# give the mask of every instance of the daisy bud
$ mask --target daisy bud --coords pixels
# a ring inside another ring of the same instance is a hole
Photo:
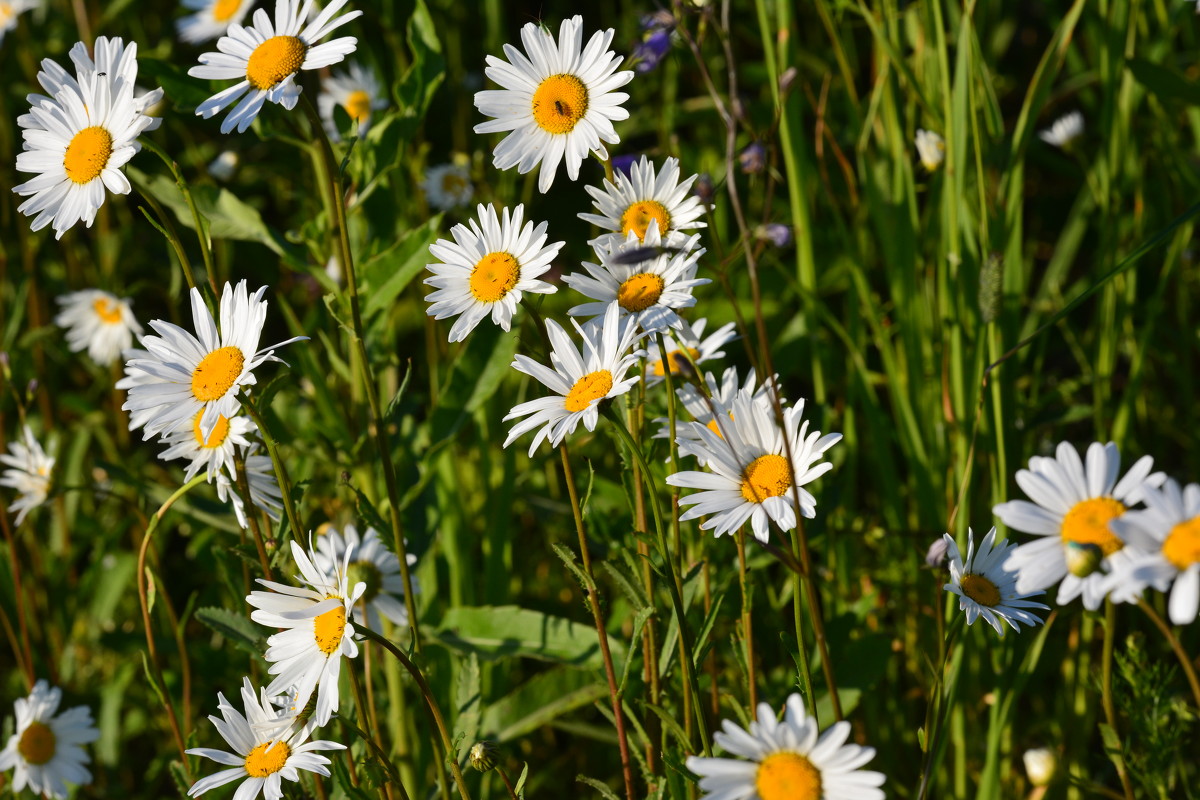
[[[1069,541],[1066,545],[1064,554],[1068,571],[1077,577],[1084,578],[1096,572],[1104,558],[1103,552],[1099,546],[1094,544]]]
[[[1047,786],[1055,775],[1057,764],[1057,758],[1054,752],[1048,748],[1038,748],[1025,751],[1023,755],[1024,766],[1029,780],[1036,787]]]
[[[936,569],[941,567],[945,564],[946,556],[948,550],[949,544],[943,537],[938,537],[929,547],[925,556],[925,563],[931,568]]]
[[[487,772],[495,768],[500,754],[495,744],[489,741],[479,741],[470,748],[468,759],[471,766],[479,772]]]

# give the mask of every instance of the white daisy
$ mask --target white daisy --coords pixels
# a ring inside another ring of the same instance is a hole
[[[354,558],[347,568],[347,581],[351,586],[361,582],[366,586],[359,605],[354,608],[355,621],[361,621],[361,610],[365,606],[367,614],[366,626],[378,632],[382,632],[381,614],[397,625],[405,627],[408,623],[407,609],[402,599],[404,589],[398,558],[387,548],[375,528],[368,528],[361,538],[354,525],[347,525],[341,533],[332,529],[318,538],[314,561],[317,567],[328,575],[334,575],[342,564],[348,551],[354,551]],[[416,556],[409,553],[407,558],[409,567],[416,563]]]
[[[729,720],[722,720],[723,731],[713,734],[714,743],[731,754],[747,760],[690,756],[686,761],[687,768],[701,777],[698,786],[705,793],[700,800],[883,800],[885,795],[879,788],[887,780],[882,773],[859,769],[874,757],[875,749],[846,743],[851,731],[850,722],[837,722],[820,735],[816,721],[808,716],[800,694],[791,694],[787,700],[784,719],[779,721],[769,703],[758,704],[757,720],[750,723],[748,730]]]
[[[133,315],[128,297],[123,299],[102,290],[90,289],[59,296],[55,301],[63,308],[55,318],[56,325],[67,330],[67,340],[69,348],[73,353],[87,349],[88,355],[94,362],[103,366],[113,363],[123,351],[131,347],[134,336],[141,336],[142,328]]]
[[[663,250],[656,220],[651,220],[643,242],[632,231],[623,242],[604,241],[594,251],[601,264],[583,262],[584,273],[574,273],[564,276],[564,283],[595,301],[575,306],[568,310],[569,315],[597,317],[605,313],[610,305],[617,305],[623,314],[629,314],[644,331],[653,332],[682,327],[683,322],[676,310],[694,306],[696,301],[692,291],[695,287],[709,283],[710,279],[696,278],[697,262],[706,250],[697,244],[700,236],[694,235],[678,249]]]
[[[207,748],[191,748],[186,753],[206,757],[231,768],[195,781],[187,795],[194,797],[234,781],[244,781],[233,796],[237,800],[255,800],[261,791],[266,800],[279,800],[283,799],[282,779],[299,782],[298,770],[304,770],[328,777],[330,760],[314,751],[346,749],[342,744],[325,740],[307,741],[311,729],[307,726],[281,726],[289,718],[275,709],[268,690],[256,691],[248,678],[244,678],[241,693],[245,714],[240,713],[222,694],[218,694],[220,718],[210,715],[209,719],[234,752],[228,752]],[[288,732],[279,738],[272,738],[281,727],[287,728]]]
[[[352,120],[357,123],[357,132],[360,137],[366,134],[372,123],[373,112],[387,108],[389,103],[380,83],[373,71],[351,62],[348,73],[334,73],[322,81],[322,89],[317,99],[318,110],[328,133],[334,141],[340,140],[334,113],[336,107],[341,106]]]
[[[426,265],[433,274],[423,282],[437,289],[424,298],[431,303],[426,313],[438,320],[458,315],[449,335],[449,342],[461,341],[490,313],[493,322],[507,332],[523,292],[546,294],[557,291],[556,287],[537,278],[548,271],[564,242],[547,243],[547,223],[523,223],[524,207],[520,204],[511,212],[506,208],[498,219],[495,207],[479,205],[477,209],[478,220],[470,220],[469,225],[457,224],[451,230],[454,241],[440,239],[429,248],[431,254],[443,262]]]
[[[248,438],[256,429],[254,422],[247,417],[238,415],[231,418],[219,416],[216,425],[206,437],[201,432],[200,427],[203,411],[198,411],[193,419],[191,428],[178,430],[165,434],[161,441],[169,447],[158,456],[163,462],[183,458],[189,460],[184,479],[185,483],[203,471],[211,482],[222,469],[226,470],[232,479],[236,478],[234,459],[237,447],[247,447],[251,444]]]
[[[572,320],[574,327],[583,340],[583,351],[579,350],[562,327],[552,320],[546,320],[546,331],[552,347],[550,368],[522,355],[516,355],[512,367],[535,378],[552,390],[555,394],[516,405],[503,421],[526,417],[511,429],[504,443],[505,448],[523,434],[540,427],[529,449],[530,457],[544,438],[555,447],[582,422],[589,431],[594,431],[599,415],[598,402],[626,393],[638,380],[639,376],[625,377],[627,371],[644,354],[642,350],[631,351],[637,339],[636,327],[628,320],[619,318],[616,307],[612,305],[599,325],[584,328]]]
[[[698,175],[693,175],[680,183],[679,159],[668,157],[657,176],[654,165],[647,157],[643,156],[632,164],[629,174],[616,173],[616,183],[605,180],[603,189],[592,186],[585,186],[598,213],[580,213],[580,218],[610,232],[594,241],[593,246],[604,241],[621,244],[631,232],[640,239],[644,239],[651,221],[657,222],[659,233],[668,245],[680,245],[689,238],[683,231],[707,226],[700,218],[705,214],[699,198],[690,192]]]
[[[265,692],[273,696],[295,687],[297,706],[304,707],[316,691],[317,701],[313,718],[318,727],[326,724],[339,706],[338,681],[342,657],[355,658],[358,652],[349,620],[354,607],[367,588],[361,581],[349,589],[347,571],[354,549],[348,547],[334,575],[327,574],[314,565],[315,555],[293,540],[290,547],[300,573],[299,580],[309,588],[299,588],[262,579],[256,581],[273,592],[254,591],[246,599],[255,609],[250,618],[267,627],[285,630],[270,637],[264,659],[272,664],[268,672],[276,677]]]
[[[261,298],[267,287],[262,287],[251,296],[243,279],[234,288],[226,282],[219,305],[220,332],[199,291],[193,287],[190,294],[196,336],[169,322],[155,320],[148,323],[160,336],[147,335],[140,340],[149,355],[129,360],[126,368],[127,378],[117,385],[128,390],[128,398],[121,408],[134,413],[129,429],[145,426],[145,440],[161,432],[168,433],[190,424],[201,409],[200,432],[206,439],[211,435],[220,417],[233,418],[239,410],[238,394],[240,389],[257,383],[253,370],[266,361],[282,361],[273,355],[274,349],[308,337],[296,337],[262,350],[258,346],[267,311],[267,302]],[[154,408],[151,414],[140,414]]]
[[[18,513],[15,522],[18,527],[30,511],[45,502],[50,486],[50,474],[55,462],[55,458],[47,456],[29,426],[25,425],[22,432],[22,440],[9,442],[9,454],[0,454],[0,462],[9,466],[0,477],[0,485],[14,489],[21,495],[8,507],[8,511]]]
[[[968,529],[968,551],[965,562],[954,540],[948,533],[942,536],[948,551],[951,582],[944,584],[943,589],[959,596],[959,608],[966,613],[966,622],[969,627],[980,616],[1002,636],[1004,632],[1002,620],[1019,632],[1018,621],[1032,627],[1041,624],[1042,620],[1027,609],[1049,609],[1049,606],[1026,599],[1045,593],[1041,591],[1024,594],[1016,591],[1016,574],[1006,570],[1005,563],[1017,545],[1003,539],[997,546],[995,539],[997,530],[993,527],[983,539],[978,551],[974,549],[973,532]]]
[[[728,323],[712,333],[706,338],[702,338],[708,321],[703,317],[692,324],[683,319],[677,332],[664,336],[667,356],[664,360],[661,354],[655,337],[648,342],[647,353],[648,364],[647,385],[652,386],[664,381],[667,369],[674,375],[692,370],[692,364],[684,354],[684,350],[696,365],[725,356],[722,346],[737,338],[734,322]],[[679,348],[681,341],[684,349]]]
[[[1193,623],[1200,612],[1200,484],[1192,483],[1182,489],[1176,481],[1168,479],[1160,490],[1150,487],[1144,489],[1145,510],[1130,511],[1109,525],[1126,541],[1127,547],[1139,551],[1131,562],[1114,571],[1109,581],[1115,599],[1121,601],[1135,600],[1148,585],[1164,592],[1173,581],[1168,608],[1171,620],[1176,626]]]
[[[1065,441],[1058,445],[1055,458],[1034,457],[1029,460],[1029,470],[1018,470],[1015,481],[1033,502],[1018,500],[996,505],[992,511],[1010,528],[1045,538],[1021,546],[1011,554],[1006,567],[1019,573],[1016,588],[1019,593],[1046,589],[1060,581],[1057,602],[1064,605],[1082,594],[1085,607],[1095,611],[1105,595],[1105,574],[1131,557],[1124,549],[1124,542],[1110,528],[1108,523],[1142,500],[1144,480],[1157,487],[1166,477],[1161,473],[1149,475],[1154,460],[1148,455],[1138,460],[1118,483],[1120,456],[1115,444],[1092,443],[1088,448],[1086,470],[1075,448]]]
[[[256,9],[251,27],[232,25],[216,44],[218,52],[203,53],[199,58],[200,66],[192,67],[187,74],[194,77],[219,80],[239,79],[237,83],[206,100],[197,107],[196,113],[208,120],[245,95],[221,125],[221,133],[228,133],[236,127],[239,133],[247,130],[267,100],[291,110],[297,102],[302,89],[294,80],[301,70],[315,70],[337,63],[356,49],[357,38],[343,37],[321,44],[315,44],[337,28],[361,15],[362,11],[349,12],[335,19],[336,14],[348,0],[335,0],[318,13],[311,22],[307,22],[316,0],[280,0],[276,0],[274,21],[264,9]]]
[[[503,48],[508,62],[489,54],[485,74],[503,89],[476,92],[474,103],[481,113],[494,119],[475,125],[475,133],[512,132],[495,148],[493,163],[499,170],[516,166],[523,175],[540,163],[539,189],[543,194],[550,189],[560,162],[564,162],[569,179],[577,180],[582,161],[593,151],[602,159],[609,158],[604,143],[620,142],[612,121],[628,119],[629,113],[620,106],[629,96],[615,90],[633,79],[633,71],[616,71],[623,58],[608,49],[615,30],[594,33],[584,48],[582,44],[582,17],[577,15],[561,23],[557,42],[549,31],[534,23],[528,23],[520,31],[525,53],[506,43]]]
[[[1053,146],[1064,148],[1083,134],[1085,125],[1083,114],[1076,110],[1069,113],[1058,119],[1047,129],[1039,132],[1039,139]]]
[[[942,137],[935,132],[919,129],[916,134],[915,143],[922,166],[929,172],[934,172],[943,162],[945,155],[945,143]]]
[[[697,422],[685,423],[708,451],[704,458],[709,472],[687,471],[672,474],[666,478],[668,485],[704,490],[680,499],[680,505],[692,506],[679,518],[684,521],[707,515],[701,529],[713,529],[716,536],[732,533],[750,519],[755,537],[764,542],[769,539],[769,520],[773,520],[782,530],[791,530],[796,524],[792,489],[797,493],[802,516],[815,518],[815,497],[803,487],[833,468],[829,462],[817,464],[825,452],[842,438],[840,432],[822,436],[818,430],[808,434],[808,420],[802,421],[804,401],[784,411],[784,430],[779,429],[772,410],[755,400],[752,392],[742,389],[733,401],[729,417],[718,415],[719,434]],[[784,439],[786,430],[793,460],[788,462]]]
[[[0,43],[1,45],[7,32],[16,27],[18,14],[36,8],[40,5],[40,0],[6,0],[0,3]]]
[[[175,24],[180,39],[185,42],[194,44],[224,36],[232,25],[239,25],[256,0],[181,0],[183,7],[197,12],[176,20]]]
[[[258,444],[254,442],[244,450],[244,467],[253,507],[264,512],[273,520],[279,520],[282,507],[282,493],[277,482],[271,459],[267,456],[257,455]],[[215,484],[219,499],[232,505],[240,527],[244,530],[248,528],[243,499],[236,485],[236,479],[231,466],[227,466],[228,473],[216,473]]]
[[[19,195],[27,198],[17,210],[33,217],[32,231],[52,224],[57,239],[81,219],[89,228],[105,198],[105,188],[116,194],[128,194],[132,186],[120,170],[140,149],[138,137],[161,121],[142,112],[147,102],[162,94],[160,89],[135,99],[132,77],[137,75],[135,43],[125,48],[120,39],[107,40],[97,39],[97,71],[84,69],[93,62],[76,58],[79,45],[70,54],[80,68],[77,80],[52,61],[43,62],[44,71],[38,75],[42,85],[52,92],[52,99],[30,94],[31,110],[18,118],[24,141],[15,166],[19,172],[36,173],[36,177],[12,189]],[[102,69],[111,65],[112,75]]]
[[[68,797],[67,782],[79,785],[89,784],[93,778],[85,765],[91,760],[81,746],[96,741],[101,733],[94,726],[90,710],[85,706],[74,707],[55,716],[63,695],[59,688],[50,688],[45,680],[38,680],[29,696],[15,700],[15,731],[0,755],[0,772],[15,768],[11,789],[18,796],[27,785],[34,794],[54,798]]]
[[[438,210],[447,211],[469,203],[474,193],[474,188],[470,178],[470,172],[467,166],[451,163],[428,167],[421,185],[430,206]]]
[[[131,41],[127,47],[122,38],[101,36],[96,39],[93,48],[95,56],[83,42],[78,42],[70,49],[69,56],[76,69],[75,77],[52,59],[43,59],[37,79],[49,96],[30,94],[27,98],[33,107],[54,103],[53,98],[64,88],[69,88],[82,95],[84,91],[83,84],[85,77],[93,83],[108,81],[111,96],[128,91],[133,92],[134,107],[140,114],[148,114],[161,103],[163,88],[143,92],[136,86],[138,73],[137,44]],[[157,129],[161,123],[161,118],[151,117],[144,130],[149,131]]]
[[[686,384],[675,390],[690,418],[718,436],[722,436],[722,426],[729,427],[730,410],[739,392],[743,390],[749,392],[753,400],[768,414],[774,416],[768,384],[757,385],[757,376],[753,370],[749,370],[744,381],[739,381],[737,367],[730,367],[725,370],[719,383],[711,373],[704,374],[709,396],[705,397],[694,385]],[[695,457],[701,467],[707,466],[709,452],[704,442],[691,425],[680,423],[677,419],[676,432],[676,444],[680,455]],[[660,425],[654,438],[670,438],[669,419],[659,418],[654,421]],[[723,415],[723,421],[717,421],[717,415]]]

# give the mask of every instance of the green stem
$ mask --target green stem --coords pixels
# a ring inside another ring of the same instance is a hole
[[[949,683],[945,674],[953,653],[953,642],[958,632],[962,629],[965,615],[958,614],[948,630],[942,646],[943,654],[942,662],[934,685],[931,689],[930,701],[927,707],[924,728],[926,734],[925,761],[922,771],[922,777],[916,800],[923,800],[927,792],[940,744],[940,740],[944,733],[946,719],[949,711],[948,698],[953,692],[953,685],[957,677],[957,670]]]
[[[1180,663],[1191,688],[1196,706],[1200,709],[1200,683],[1193,662],[1178,639],[1167,624],[1144,599],[1139,599],[1138,604],[1168,641]]]
[[[151,140],[147,138],[141,138],[140,143],[160,158],[171,172],[191,213],[207,275],[208,284],[212,292],[214,301],[220,294],[217,289],[211,243],[187,182],[179,169],[178,164]],[[185,273],[188,279],[189,286],[195,288],[197,284],[191,272],[190,263],[184,262]]]
[[[793,594],[793,614],[798,656],[800,664],[800,675],[805,696],[814,720],[819,725],[819,719],[813,686],[811,668],[808,651],[804,639],[803,609],[804,575],[798,570],[792,570]],[[798,531],[794,528],[791,534],[793,549],[798,553],[801,546]]]
[[[1102,703],[1106,722],[1114,737],[1119,740],[1115,707],[1112,696],[1112,667],[1114,644],[1114,634],[1116,622],[1115,605],[1110,599],[1106,597],[1102,663]],[[1108,753],[1121,781],[1126,800],[1134,800],[1133,790],[1121,753]]]
[[[748,698],[750,710],[756,709],[758,705],[758,700],[752,620],[752,605],[747,576],[747,565],[744,526],[737,531],[737,539],[739,579],[742,601],[742,631],[745,641],[745,656],[747,664]],[[805,691],[811,692],[810,685]]]
[[[292,496],[291,485],[284,462],[279,453],[278,442],[272,437],[258,408],[248,397],[243,397],[243,406],[248,412],[256,424],[260,434],[271,458],[277,481],[281,490],[282,499],[292,536],[297,541],[303,543],[303,530],[300,525]],[[253,513],[253,506],[246,507],[246,514]]]

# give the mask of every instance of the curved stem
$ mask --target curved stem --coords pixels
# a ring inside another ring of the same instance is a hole
[[[1192,690],[1194,700],[1198,708],[1200,708],[1200,683],[1194,666],[1188,654],[1169,626],[1144,599],[1139,599],[1138,604],[1168,641],[1179,661]]]
[[[1106,598],[1104,628],[1102,664],[1102,704],[1107,726],[1118,740],[1116,712],[1112,696],[1112,667],[1114,643],[1114,633],[1116,621],[1115,606],[1111,599]],[[1121,753],[1108,753],[1118,773],[1126,800],[1134,800],[1133,790]]]
[[[244,503],[246,520],[251,531],[265,579],[274,581],[269,558],[266,552],[250,490],[247,476],[245,470],[245,459],[243,454],[236,454],[234,460],[238,489]]]
[[[16,650],[14,654],[19,662],[25,677],[28,690],[32,691],[36,681],[35,672],[24,603],[24,593],[18,555],[13,534],[5,511],[0,510],[0,526],[2,526],[10,554],[10,565],[13,581],[17,621],[21,640],[22,650]]]
[[[756,709],[758,705],[758,700],[752,620],[752,605],[747,576],[747,565],[744,526],[736,533],[738,554],[739,578],[742,600],[742,626],[746,644],[745,649],[745,655],[747,663],[747,672],[749,709]],[[806,691],[811,692],[811,687],[807,687]]]
[[[186,181],[183,177],[177,163],[151,140],[145,137],[139,140],[141,144],[160,158],[171,172],[191,213],[207,276],[208,285],[211,290],[214,299],[219,296],[216,281],[211,244],[199,212]],[[197,285],[191,271],[190,263],[185,262],[184,267],[189,285],[193,288]]]
[[[285,464],[279,453],[279,445],[267,428],[261,412],[248,396],[243,396],[242,403],[254,421],[270,456],[282,497],[283,504],[293,539],[303,543],[303,530],[300,525],[291,491],[291,486]],[[254,505],[246,505],[246,515],[254,513]]]

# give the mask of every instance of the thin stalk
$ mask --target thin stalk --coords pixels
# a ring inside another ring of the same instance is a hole
[[[1200,709],[1200,683],[1194,665],[1188,654],[1169,626],[1144,599],[1139,599],[1138,604],[1167,640],[1179,661],[1191,688],[1196,706]]]
[[[190,189],[176,162],[171,158],[149,138],[141,138],[140,143],[160,158],[171,172],[182,194],[191,214],[207,275],[207,280],[214,299],[219,296],[216,282],[211,245],[199,211],[191,194]],[[194,288],[196,284],[194,276],[190,274],[190,263],[185,262],[184,267],[189,285]]]
[[[799,571],[792,570],[793,593],[793,614],[798,656],[800,664],[800,676],[802,681],[804,693],[809,705],[814,721],[820,726],[815,694],[813,688],[811,668],[807,647],[804,640],[803,601],[804,585],[804,575]],[[798,531],[794,529],[791,533],[793,550],[799,552],[801,547]]]
[[[502,766],[497,765],[496,770],[499,773],[508,793],[510,800],[518,800],[518,796],[515,788],[511,780]]]
[[[2,526],[10,554],[10,567],[12,574],[17,618],[22,650],[14,653],[19,661],[26,680],[28,690],[32,691],[36,680],[24,601],[24,593],[18,556],[14,537],[8,521],[7,513],[0,510],[0,526]]]
[[[1117,719],[1112,694],[1112,667],[1114,643],[1114,633],[1116,622],[1115,605],[1110,598],[1105,598],[1105,614],[1102,663],[1102,704],[1107,725],[1115,736],[1117,732]],[[1126,800],[1134,800],[1133,789],[1121,753],[1111,753],[1110,757],[1121,781]]]
[[[565,481],[567,488],[580,547],[584,573],[588,580],[588,599],[596,628],[613,710],[627,800],[633,800],[635,796],[632,767],[618,685],[608,642],[608,637],[600,604],[599,591],[592,568],[583,516],[567,447],[565,440],[559,447]]]
[[[756,709],[758,705],[758,699],[752,621],[752,603],[747,578],[747,571],[744,526],[737,531],[737,539],[739,578],[742,600],[742,627],[745,640],[745,655],[747,663],[749,708]]]
[[[293,538],[297,541],[302,541],[303,531],[300,525],[291,491],[291,485],[284,462],[280,455],[278,443],[271,435],[257,406],[247,398],[243,398],[243,404],[255,423],[271,458],[277,481],[281,490],[282,500]],[[253,506],[246,509],[247,515],[253,512]]]
[[[259,526],[255,507],[252,502],[252,498],[247,477],[245,471],[245,461],[243,455],[237,454],[234,459],[238,489],[244,502],[246,520],[251,530],[262,569],[264,578],[270,581],[274,580],[269,560]]]
[[[669,434],[669,459],[672,472],[679,472],[678,455],[676,437],[677,421],[676,398],[673,386],[672,371],[672,364],[667,352],[664,334],[660,330],[657,334],[657,342],[664,375],[668,412]],[[679,487],[672,487],[671,495],[672,499],[671,509],[672,513],[671,527],[672,531],[672,540],[676,553],[677,562],[674,568],[682,575],[684,559],[678,506],[680,494]]]
[[[964,615],[960,614],[953,621],[942,643],[943,658],[927,707],[925,721],[923,729],[926,733],[925,762],[922,771],[922,777],[916,800],[923,800],[927,792],[941,738],[944,733],[946,718],[948,714],[947,697],[953,693],[953,685],[957,677],[957,670],[949,683],[946,679],[946,671],[953,653],[953,641],[963,626]]]
[[[357,710],[357,717],[364,727],[358,731],[361,737],[368,745],[387,773],[391,784],[400,785],[400,794],[404,799],[408,800],[408,795],[395,772],[379,739],[379,733],[370,720],[370,706],[365,696],[362,685],[355,670],[351,669],[348,672]],[[386,785],[379,788],[380,797],[390,800],[391,794]]]

